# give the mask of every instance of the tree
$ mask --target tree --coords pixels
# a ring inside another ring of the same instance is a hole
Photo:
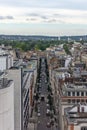
[[[35,100],[37,101],[39,98],[38,92],[37,94],[36,92]]]
[[[70,52],[67,44],[64,44],[63,47],[66,53],[70,55],[71,55],[71,52]]]

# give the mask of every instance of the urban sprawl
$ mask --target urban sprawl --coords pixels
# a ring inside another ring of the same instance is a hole
[[[43,51],[37,49],[35,50],[23,51],[20,49],[15,49],[11,46],[7,46],[3,44],[0,45],[0,130],[87,130],[87,43],[78,42],[74,41],[73,43],[54,45],[48,47]]]

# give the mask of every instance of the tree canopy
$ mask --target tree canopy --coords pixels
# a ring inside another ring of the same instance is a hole
[[[12,40],[0,40],[0,45],[3,44],[6,46],[10,45],[14,48],[16,48],[20,49],[24,51],[33,50],[43,50],[41,51],[47,50],[45,49],[51,46],[62,44],[66,41],[59,40],[61,41],[53,40],[35,40],[37,41],[33,40],[24,41]],[[68,53],[67,47],[68,46],[64,45],[65,51],[66,49]],[[67,41],[66,42],[67,44]]]

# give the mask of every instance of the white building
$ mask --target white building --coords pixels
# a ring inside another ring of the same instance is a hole
[[[32,91],[33,83],[33,79],[32,75],[33,73],[26,70],[26,71],[22,68],[18,67],[20,68],[12,68],[8,70],[7,69],[8,74],[7,76],[8,78],[13,80],[14,82],[14,129],[17,130],[27,130],[29,120],[29,116],[30,104],[32,103],[30,103],[32,99]]]
[[[22,104],[21,97],[21,89],[22,85],[21,74],[21,72],[22,74],[21,69],[12,69],[8,70],[8,75],[7,76],[8,78],[13,80],[14,82],[14,129],[17,130],[23,130],[22,127],[22,123],[21,125],[22,119],[22,114],[21,113],[22,109],[21,108]]]
[[[0,80],[0,130],[15,130],[14,127],[14,85],[13,81],[8,80],[4,78],[3,78],[1,79]]]
[[[4,54],[6,55],[0,55],[0,70],[2,71],[8,69],[13,66],[13,56],[9,54]]]

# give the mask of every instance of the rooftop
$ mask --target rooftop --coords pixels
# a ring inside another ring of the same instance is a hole
[[[64,110],[65,116],[69,124],[73,124],[71,123],[76,124],[83,123],[81,122],[87,123],[87,104],[78,104],[78,105],[71,107],[65,108]]]
[[[0,81],[0,89],[2,89],[8,87],[9,87],[9,83],[13,80],[9,80],[6,78],[1,78]]]
[[[83,84],[79,85],[81,84],[68,83],[64,83],[63,88],[63,90],[79,90],[77,89],[82,90],[80,89],[84,90],[82,89],[87,89],[87,85],[85,84],[81,85]]]

